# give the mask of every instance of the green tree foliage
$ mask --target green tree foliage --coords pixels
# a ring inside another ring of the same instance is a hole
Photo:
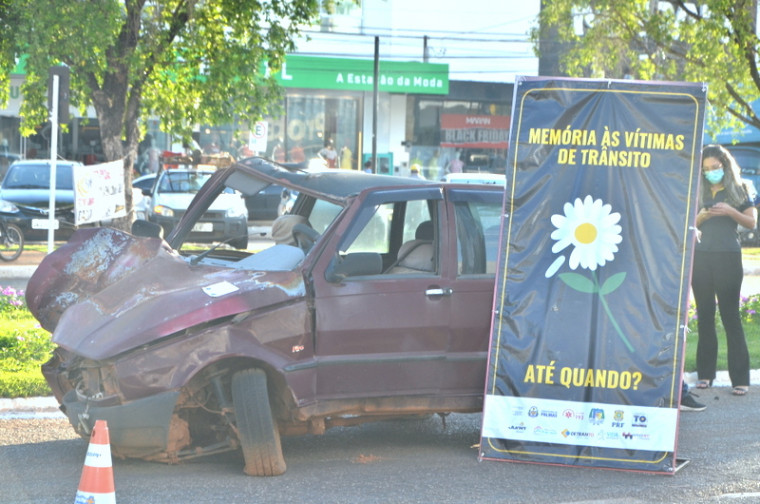
[[[708,99],[713,109],[710,119],[711,129],[747,124],[760,129],[760,119],[749,104],[760,97],[760,74],[758,70],[758,38],[756,32],[756,0],[703,0],[691,1],[669,0],[552,0],[542,2],[538,28],[533,30],[532,37],[538,51],[552,43],[562,44],[568,50],[562,61],[562,70],[571,76],[601,78],[630,78],[645,80],[670,80],[708,83]],[[549,33],[557,33],[553,41],[541,36]]]
[[[278,70],[286,53],[294,50],[294,40],[300,32],[299,28],[314,21],[319,8],[319,0],[70,0],[0,0],[0,104],[7,100],[9,73],[24,54],[26,79],[23,85],[22,132],[27,134],[48,120],[47,101],[47,84],[49,68],[54,65],[67,65],[71,72],[70,103],[83,111],[92,105],[98,118],[104,155],[109,160],[126,159],[125,167],[132,168],[141,133],[139,120],[151,116],[159,117],[163,131],[188,137],[193,124],[225,124],[235,120],[246,122],[258,119],[279,103],[280,92],[272,76],[261,75],[265,62],[271,70]]]

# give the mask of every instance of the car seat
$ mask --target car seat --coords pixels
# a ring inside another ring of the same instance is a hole
[[[280,244],[297,245],[297,241],[293,234],[293,228],[298,224],[309,224],[307,218],[296,214],[288,214],[280,216],[274,220],[271,230],[271,236],[276,244]]]
[[[399,249],[396,260],[386,271],[390,274],[397,274],[423,272],[435,272],[434,258],[435,250],[433,245],[434,237],[434,231],[432,221],[424,221],[417,228],[415,232],[415,239],[403,243]]]

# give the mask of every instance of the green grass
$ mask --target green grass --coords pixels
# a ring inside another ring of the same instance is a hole
[[[756,260],[760,259],[760,247],[743,247],[742,252],[743,258]]]
[[[746,298],[742,297],[741,308],[742,319],[750,357],[751,368],[760,368],[760,294],[755,294]],[[689,331],[687,335],[684,363],[684,371],[689,372],[696,371],[696,350],[698,341],[697,322],[691,309],[692,317],[689,323]],[[718,315],[716,312],[718,348],[717,370],[727,370],[726,341],[725,331]]]
[[[47,243],[39,242],[25,242],[24,247],[24,251],[29,251],[34,250],[32,251],[46,252],[48,251],[48,247]],[[54,244],[54,248],[60,247],[60,243]]]
[[[50,358],[54,346],[50,341],[50,334],[42,328],[26,308],[23,297],[12,287],[0,288],[0,397],[25,397],[51,394],[51,392],[40,371],[40,365]]]

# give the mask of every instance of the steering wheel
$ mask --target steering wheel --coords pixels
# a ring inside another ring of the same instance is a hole
[[[320,235],[314,228],[300,222],[293,227],[292,234],[297,244],[304,252],[308,252],[312,247],[319,237]]]

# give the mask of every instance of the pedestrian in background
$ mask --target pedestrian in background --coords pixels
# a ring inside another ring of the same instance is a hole
[[[699,196],[699,211],[696,219],[698,240],[695,249],[692,277],[692,288],[696,305],[698,322],[697,365],[698,380],[695,388],[702,389],[710,387],[716,375],[716,368],[718,347],[715,314],[717,305],[726,334],[728,369],[734,395],[741,396],[746,395],[749,389],[750,360],[740,314],[740,294],[743,277],[742,251],[737,230],[738,225],[754,230],[757,220],[757,211],[740,176],[740,170],[734,158],[727,149],[719,145],[707,145],[702,151],[702,185]]]
[[[328,168],[337,168],[338,153],[335,149],[332,141],[328,140],[324,145],[323,149],[318,152],[318,156],[325,162]]]

